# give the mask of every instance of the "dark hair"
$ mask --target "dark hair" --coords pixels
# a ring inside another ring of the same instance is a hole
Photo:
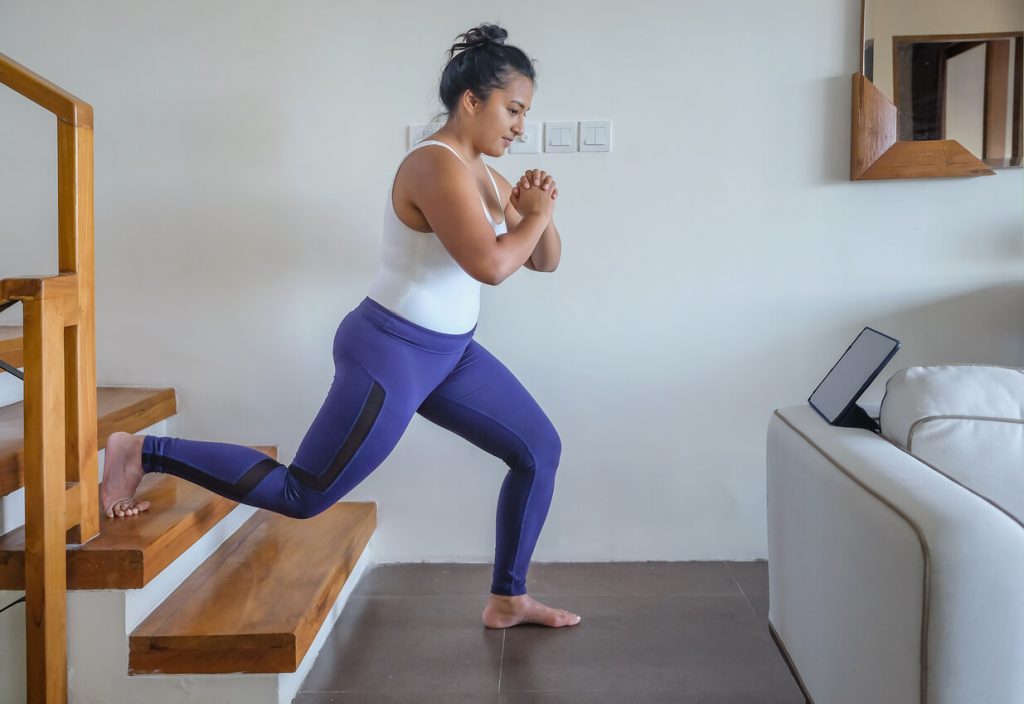
[[[486,101],[494,89],[506,87],[514,74],[518,73],[535,82],[536,78],[533,62],[521,49],[504,43],[509,33],[498,25],[484,23],[457,36],[457,40],[448,51],[448,62],[442,72],[439,91],[440,99],[450,115],[467,89],[482,100]]]

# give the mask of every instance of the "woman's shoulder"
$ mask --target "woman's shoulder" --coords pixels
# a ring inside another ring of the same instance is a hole
[[[394,202],[396,210],[400,210],[405,202],[417,207],[427,200],[440,198],[442,202],[447,202],[453,193],[468,193],[476,191],[476,186],[470,173],[456,155],[444,148],[434,145],[426,145],[415,148],[406,154],[396,174],[393,186]]]
[[[408,177],[414,183],[421,179],[429,178],[436,182],[440,180],[445,181],[453,179],[473,183],[468,177],[473,177],[474,168],[469,168],[455,152],[444,143],[438,140],[417,146],[407,153],[399,170],[403,181]],[[482,161],[482,166],[492,175],[499,190],[505,198],[511,191],[512,186],[498,170]],[[483,178],[482,172],[478,178]]]
[[[437,175],[442,175],[455,172],[457,166],[460,169],[465,168],[457,155],[451,152],[449,148],[438,142],[419,143],[408,151],[402,161],[400,170],[408,166],[410,171],[419,172],[427,172]]]

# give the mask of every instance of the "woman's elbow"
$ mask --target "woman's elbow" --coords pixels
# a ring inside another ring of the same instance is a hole
[[[489,276],[479,279],[483,284],[491,286],[497,286],[507,278],[508,274],[501,274],[493,271]]]
[[[470,276],[482,284],[492,286],[496,286],[502,282],[505,277],[499,277],[495,271],[491,270],[486,270],[474,273],[470,273]]]
[[[482,267],[481,275],[473,277],[482,283],[491,286],[497,286],[510,276],[512,272],[499,260],[492,260],[488,266]]]

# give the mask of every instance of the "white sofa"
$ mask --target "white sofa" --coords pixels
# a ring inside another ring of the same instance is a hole
[[[809,701],[819,704],[1024,704],[1024,370],[981,365],[906,368],[889,379],[879,412],[882,433],[830,426],[806,404],[776,410],[770,420],[767,439],[767,485],[770,624],[774,636]]]

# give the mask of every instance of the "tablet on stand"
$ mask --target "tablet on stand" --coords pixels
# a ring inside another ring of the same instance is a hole
[[[846,427],[863,428],[879,434],[880,430],[878,422],[856,403],[858,399],[900,348],[901,344],[898,340],[866,326],[815,389],[807,401],[829,424]]]

